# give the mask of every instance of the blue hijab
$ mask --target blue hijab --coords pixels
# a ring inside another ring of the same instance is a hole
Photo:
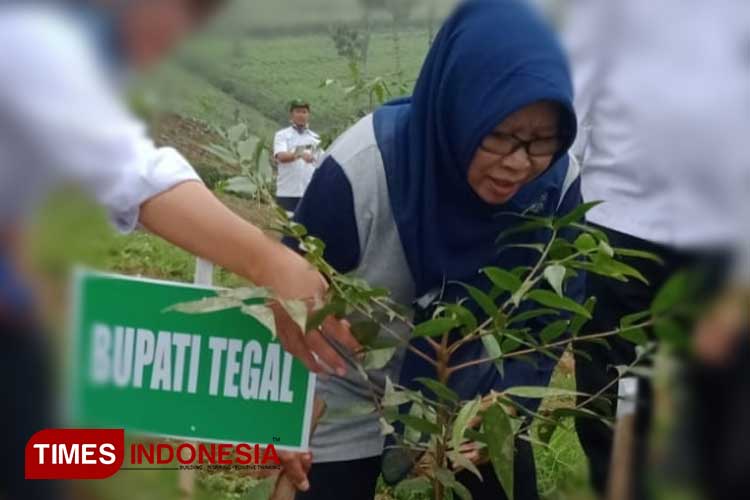
[[[572,105],[572,85],[566,60],[552,32],[528,5],[516,0],[465,0],[447,21],[435,40],[425,62],[411,98],[396,101],[379,109],[374,116],[376,135],[384,160],[392,210],[416,288],[418,297],[453,280],[472,282],[480,268],[498,263],[498,250],[495,241],[500,231],[519,221],[496,216],[502,212],[523,212],[537,201],[539,193],[553,183],[561,182],[567,170],[567,156],[563,156],[575,137],[576,121]],[[546,173],[524,187],[504,206],[493,206],[482,201],[469,186],[467,176],[469,165],[482,140],[511,113],[541,100],[557,102],[561,106],[560,129],[564,135],[563,147]]]

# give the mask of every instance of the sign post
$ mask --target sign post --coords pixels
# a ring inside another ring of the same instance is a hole
[[[206,314],[192,315],[165,311],[175,304],[216,296],[214,289],[204,287],[80,271],[76,275],[73,327],[75,360],[72,369],[72,417],[76,426],[122,428],[129,432],[193,441],[232,443],[272,444],[277,448],[298,451],[308,450],[315,378],[301,363],[285,352],[261,323],[235,309]]]
[[[213,264],[207,260],[197,257],[195,263],[194,284],[205,286],[213,286]],[[181,469],[178,473],[178,488],[184,497],[189,500],[194,496],[196,476],[195,470],[191,469]]]

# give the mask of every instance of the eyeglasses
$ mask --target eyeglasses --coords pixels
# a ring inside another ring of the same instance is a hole
[[[492,134],[482,142],[481,147],[486,152],[500,156],[509,156],[523,147],[529,157],[543,157],[555,155],[560,149],[562,142],[562,138],[558,136],[543,138],[539,138],[527,141],[510,134]]]

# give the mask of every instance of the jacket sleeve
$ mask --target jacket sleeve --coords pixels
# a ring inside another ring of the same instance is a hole
[[[351,185],[339,163],[331,156],[327,156],[316,171],[295,214],[295,221],[305,226],[309,234],[322,240],[326,244],[324,258],[339,272],[346,273],[356,269],[360,258],[360,247]],[[291,238],[285,238],[284,243],[298,251],[297,241]]]
[[[33,16],[22,16],[0,23],[0,133],[0,178],[30,185],[19,185],[19,192],[40,189],[40,179],[72,181],[81,185],[108,209],[112,221],[123,233],[134,229],[138,222],[140,204],[184,181],[201,181],[190,165],[175,149],[157,147],[147,134],[146,128],[126,107],[86,40],[73,25],[58,16],[41,12]]]

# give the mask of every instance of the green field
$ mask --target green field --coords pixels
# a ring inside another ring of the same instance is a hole
[[[239,42],[223,36],[205,36],[177,54],[173,59],[144,80],[137,95],[145,105],[219,125],[232,125],[237,111],[241,120],[248,122],[255,135],[268,136],[287,123],[287,105],[290,100],[299,97],[308,99],[313,107],[312,127],[320,132],[341,127],[360,109],[369,105],[366,98],[355,99],[346,95],[343,88],[352,84],[347,60],[338,55],[332,39],[327,33],[264,39],[245,38]],[[397,81],[412,87],[428,47],[428,32],[419,30],[399,32],[398,50],[394,44],[392,33],[385,32],[373,33],[369,52],[368,75],[384,77],[396,87]],[[402,74],[397,76],[397,51]],[[323,87],[325,80],[336,80],[335,84]]]
[[[273,31],[288,33],[316,30],[334,23],[362,23],[365,12],[362,5],[369,2],[355,0],[233,0],[228,8],[213,24],[209,29],[226,33],[250,35],[261,33],[265,35]],[[407,22],[424,24],[429,21],[432,8],[437,19],[445,17],[457,0],[416,0]],[[372,21],[385,25],[393,19],[387,8],[381,7],[371,12]],[[383,0],[369,3],[384,5],[388,3],[403,2],[409,3],[408,0]]]

